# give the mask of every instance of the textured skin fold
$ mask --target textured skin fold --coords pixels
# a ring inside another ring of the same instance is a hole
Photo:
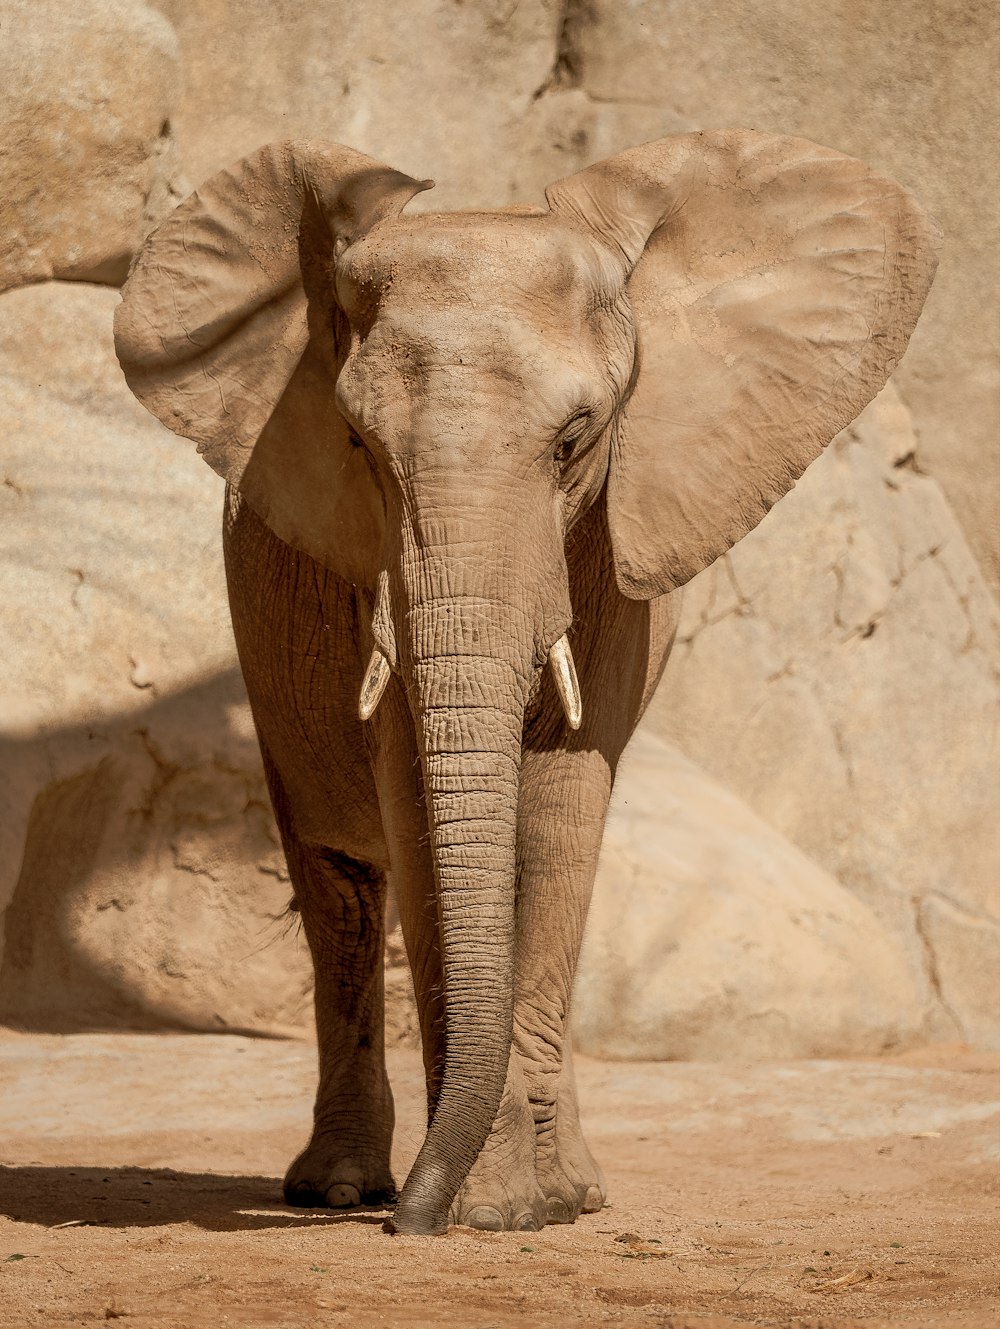
[[[640,367],[632,397],[619,420],[608,483],[609,516],[619,587],[630,598],[649,598],[681,586],[754,528],[824,447],[879,392],[905,349],[933,277],[941,235],[904,189],[851,158],[806,141],[746,131],[719,131],[671,137],[632,149],[549,187],[549,207],[593,229],[634,264],[627,288],[638,331]]]

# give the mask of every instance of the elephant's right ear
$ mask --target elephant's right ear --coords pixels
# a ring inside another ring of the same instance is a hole
[[[209,180],[150,235],[131,271],[115,321],[116,351],[127,380],[138,399],[169,428],[195,441],[211,467],[239,488],[254,448],[302,361],[311,333],[321,338],[332,336],[332,260],[381,219],[397,214],[412,196],[433,183],[414,180],[346,147],[327,143],[287,142],[267,146]],[[247,495],[254,507],[270,507],[281,498]],[[331,363],[330,407],[333,411]]]

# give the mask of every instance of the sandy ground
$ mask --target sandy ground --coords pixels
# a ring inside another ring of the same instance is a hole
[[[382,1231],[383,1214],[290,1210],[280,1203],[279,1176],[308,1133],[315,1053],[308,1044],[220,1037],[125,1035],[35,1036],[0,1033],[0,1324],[7,1326],[88,1325],[117,1318],[134,1327],[401,1325],[492,1329],[601,1323],[704,1329],[750,1324],[836,1329],[857,1325],[990,1326],[1000,1323],[1000,1242],[996,1225],[1000,1152],[1000,1059],[946,1049],[894,1061],[739,1065],[602,1063],[580,1059],[581,1094],[588,1136],[609,1178],[610,1202],[602,1212],[540,1233],[489,1234],[454,1228],[444,1239],[393,1238]],[[397,1177],[403,1176],[419,1142],[422,1092],[417,1054],[400,1052],[389,1063],[398,1103]]]

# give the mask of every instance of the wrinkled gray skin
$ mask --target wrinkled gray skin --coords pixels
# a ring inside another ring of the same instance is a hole
[[[571,989],[616,765],[663,669],[677,619],[677,588],[755,525],[829,439],[878,391],[905,345],[933,272],[934,229],[897,186],[816,145],[733,131],[648,144],[552,187],[548,210],[402,216],[418,183],[333,145],[280,144],[214,179],[153,235],[130,278],[116,327],[118,351],[133,390],[170,427],[194,439],[228,482],[224,540],[234,628],[295,895],[314,962],[321,1071],[313,1136],[285,1177],[289,1202],[341,1206],[391,1201],[392,1099],[384,1067],[382,958],[386,879],[391,872],[418,999],[427,1082],[429,1131],[393,1215],[396,1231],[435,1234],[452,1222],[493,1229],[533,1229],[602,1207],[605,1183],[580,1133],[567,1023]],[[557,691],[549,653],[567,641],[580,681]]]

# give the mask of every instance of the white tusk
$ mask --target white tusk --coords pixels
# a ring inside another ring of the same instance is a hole
[[[549,658],[555,683],[569,726],[574,730],[578,730],[582,721],[582,704],[578,680],[574,662],[568,640],[565,634],[551,648]]]
[[[388,571],[383,568],[378,576],[372,622],[372,631],[376,647],[380,649],[392,668],[396,667],[397,659],[396,637],[390,602],[390,595]]]
[[[387,659],[377,645],[372,652],[362,685],[359,700],[358,713],[361,721],[367,721],[374,713],[384,692],[391,673],[391,669]]]

